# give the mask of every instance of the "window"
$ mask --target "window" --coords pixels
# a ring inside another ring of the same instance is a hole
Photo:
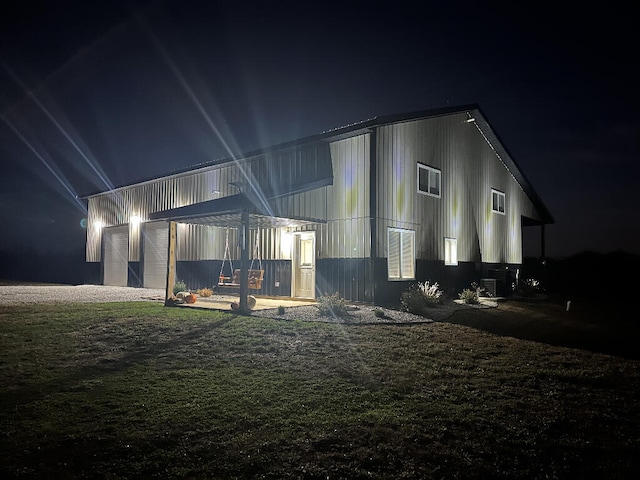
[[[406,230],[394,228],[388,228],[388,280],[408,280],[415,279],[415,232],[411,230]]]
[[[313,266],[313,258],[314,254],[313,249],[313,238],[300,238],[300,267],[306,267]]]
[[[424,194],[440,198],[441,186],[441,171],[425,165],[418,164],[418,192]]]
[[[505,194],[499,191],[493,189],[491,190],[492,196],[492,211],[498,213],[505,214]]]
[[[457,256],[457,239],[453,238],[445,238],[445,265],[449,266],[453,266],[458,265]]]

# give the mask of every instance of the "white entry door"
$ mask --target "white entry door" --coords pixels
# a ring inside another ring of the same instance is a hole
[[[128,226],[111,227],[107,228],[103,231],[103,258],[104,276],[103,281],[104,285],[119,286],[127,286],[128,270],[128,241],[129,239]]]
[[[296,298],[302,298],[311,299],[315,298],[315,232],[301,232],[295,234],[293,262],[293,269],[292,273],[293,277],[293,296]]]

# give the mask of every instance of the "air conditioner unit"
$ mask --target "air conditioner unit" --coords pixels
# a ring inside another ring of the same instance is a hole
[[[496,297],[497,287],[497,283],[496,279],[490,278],[483,278],[481,279],[480,280],[480,288],[485,291],[489,293],[492,297]]]

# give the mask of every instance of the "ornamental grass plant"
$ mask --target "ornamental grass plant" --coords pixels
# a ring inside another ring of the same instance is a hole
[[[317,298],[317,307],[320,315],[331,317],[346,317],[348,314],[347,301],[336,292],[336,293],[329,295],[323,295]]]
[[[401,310],[418,315],[424,315],[428,314],[429,309],[440,304],[443,300],[443,292],[440,288],[437,282],[432,284],[428,281],[411,284],[401,295]]]

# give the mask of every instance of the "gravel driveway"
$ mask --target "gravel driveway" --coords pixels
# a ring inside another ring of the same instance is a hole
[[[40,303],[85,303],[131,301],[164,301],[164,289],[150,289],[94,285],[11,285],[9,286],[0,286],[0,305],[16,305]]]

